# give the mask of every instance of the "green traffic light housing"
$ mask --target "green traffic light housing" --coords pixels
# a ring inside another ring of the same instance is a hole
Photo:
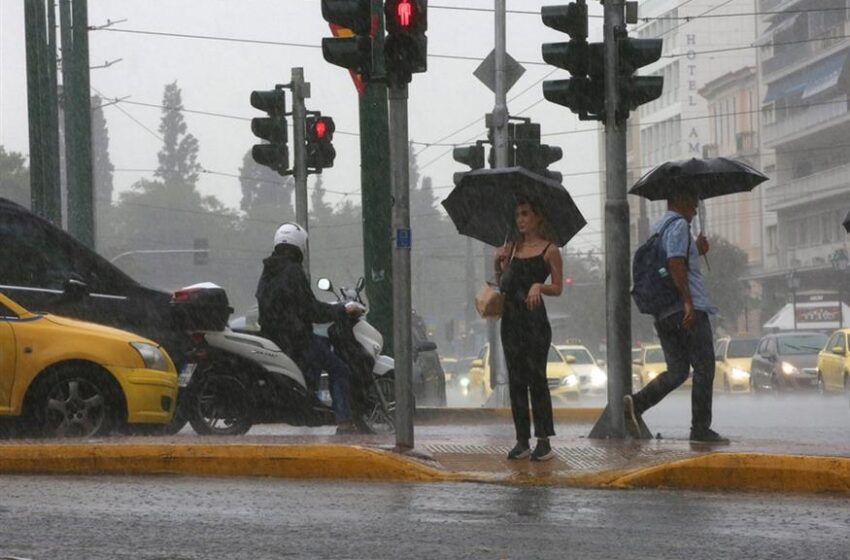
[[[604,87],[601,81],[592,80],[584,77],[570,79],[543,81],[543,92],[545,100],[567,107],[579,116],[580,120],[600,120],[604,112]]]
[[[543,6],[541,9],[541,17],[543,22],[546,26],[568,34],[574,40],[581,40],[586,41],[588,33],[588,10],[585,0],[576,0],[578,1],[565,5]]]
[[[664,81],[662,76],[634,76],[635,71],[660,59],[663,47],[663,39],[633,39],[624,36],[618,40],[620,68],[621,100],[621,107],[620,111],[626,113],[654,100],[662,95]]]
[[[371,0],[321,0],[321,6],[322,16],[327,21],[333,24],[350,29],[357,35],[369,35],[372,27],[371,8]]]
[[[355,35],[344,37],[322,38],[322,51],[324,59],[330,63],[361,74],[368,79],[373,70],[372,57],[372,41],[373,19],[371,11],[371,0],[321,0],[322,17],[334,27],[350,29]]]
[[[485,164],[485,149],[483,144],[478,143],[470,146],[461,146],[453,148],[452,155],[454,160],[465,165],[469,166],[471,170],[482,169]],[[463,178],[468,172],[456,172],[453,177],[454,184],[458,185]]]

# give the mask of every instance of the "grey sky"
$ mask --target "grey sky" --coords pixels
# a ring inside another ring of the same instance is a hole
[[[104,30],[90,33],[90,54],[92,67],[120,57],[122,61],[108,68],[91,70],[91,85],[108,98],[130,96],[128,101],[160,104],[164,85],[176,79],[183,92],[185,108],[247,118],[259,114],[248,105],[249,91],[288,81],[292,66],[303,66],[313,91],[307,107],[334,117],[337,125],[335,167],[324,171],[325,187],[335,191],[352,192],[359,203],[359,138],[342,132],[358,132],[357,96],[347,72],[323,61],[320,49],[142,35]],[[319,0],[134,0],[89,0],[89,25],[99,26],[110,20],[128,19],[113,28],[319,45],[330,32],[321,15]],[[478,62],[431,57],[427,74],[416,75],[410,89],[410,136],[417,142],[434,142],[479,117],[480,123],[444,141],[458,143],[485,137],[483,115],[493,108],[493,94],[472,75]],[[1,0],[0,5],[0,142],[6,149],[28,153],[23,0]],[[105,109],[110,135],[110,154],[116,169],[115,188],[124,190],[155,167],[160,140],[121,111],[125,111],[155,133],[161,116],[157,108],[123,104]],[[436,9],[440,5],[493,8],[492,0],[432,0],[429,12],[429,53],[481,57],[487,56],[493,45],[493,13]],[[565,159],[551,167],[566,174],[592,173],[565,177],[565,183],[588,220],[588,228],[570,245],[582,248],[599,247],[599,186],[596,132],[546,137],[545,142],[563,147]],[[254,142],[248,121],[186,113],[189,130],[200,140],[199,162],[210,171],[237,175],[244,153]],[[553,69],[541,64],[525,64],[527,72],[509,94],[509,98],[530,88],[509,104],[514,114],[531,106],[523,115],[542,123],[543,133],[596,128],[596,123],[581,123],[566,109],[542,100],[541,78]],[[516,60],[541,63],[540,46],[542,42],[563,40],[565,36],[545,27],[538,15],[508,14],[508,50]],[[423,176],[432,176],[439,197],[447,196],[453,173],[463,168],[452,160],[449,147],[416,147]],[[231,207],[238,207],[240,192],[238,178],[204,173],[199,186],[204,193],[214,194]],[[541,6],[555,1],[509,0],[508,9],[538,12]],[[602,19],[591,19],[591,39],[601,36]],[[590,2],[591,14],[601,13],[599,2]],[[552,78],[568,77],[566,72],[557,71]]]

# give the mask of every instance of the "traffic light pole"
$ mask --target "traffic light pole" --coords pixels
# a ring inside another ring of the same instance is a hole
[[[296,67],[291,69],[291,85],[293,101],[292,107],[293,127],[293,174],[295,181],[295,200],[296,222],[309,232],[308,211],[306,141],[306,114],[305,99],[310,97],[310,83],[305,83],[303,67]],[[304,255],[304,261],[303,265],[309,276],[310,266],[309,245]]]
[[[495,104],[493,111],[493,143],[495,168],[507,168],[509,145],[509,132],[508,125],[509,115],[507,106],[506,55],[506,0],[495,0],[495,78],[494,82]],[[491,361],[491,384],[493,391],[485,406],[494,407],[506,407],[510,405],[507,373],[504,362],[498,321],[487,320],[487,330]],[[485,271],[491,269],[494,254],[491,248],[485,247]]]
[[[597,422],[590,434],[591,438],[625,438],[625,428],[622,397],[631,393],[631,311],[629,290],[630,278],[630,254],[629,208],[627,199],[626,152],[626,115],[617,113],[620,106],[620,85],[618,79],[619,58],[617,36],[625,27],[624,3],[620,2],[604,2],[605,84],[606,197],[605,208],[606,304],[608,383],[608,405],[603,415]]]
[[[414,445],[413,415],[414,411],[412,380],[413,365],[412,344],[411,249],[408,132],[408,87],[406,83],[392,84],[388,87],[389,109],[390,153],[392,188],[394,198],[393,213],[394,246],[393,255],[393,298],[395,385],[396,409],[395,413],[396,445],[399,449],[412,449]]]

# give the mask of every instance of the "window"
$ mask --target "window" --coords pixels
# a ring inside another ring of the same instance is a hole
[[[719,341],[715,350],[715,355],[717,359],[722,359],[725,355],[727,345],[729,341],[722,340],[724,341]]]
[[[554,346],[550,346],[547,361],[551,363],[563,363],[564,359]]]
[[[651,348],[647,349],[645,363],[662,363],[666,362],[665,356],[661,348]]]
[[[65,245],[57,241],[54,236],[37,223],[4,216],[0,223],[0,278],[0,284],[53,289],[62,289],[65,281],[70,277],[74,271],[72,259]]]
[[[758,340],[756,339],[734,339],[729,343],[728,356],[730,358],[739,358],[752,357],[755,353]]]
[[[7,318],[18,318],[17,314],[12,311],[6,306],[1,303],[0,304],[0,317]]]
[[[814,354],[818,353],[825,345],[827,339],[826,335],[791,335],[779,337],[780,345],[780,355],[791,355]]]

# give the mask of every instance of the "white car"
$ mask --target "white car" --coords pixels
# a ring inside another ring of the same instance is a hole
[[[582,395],[601,396],[607,395],[607,373],[601,369],[589,350],[584,345],[560,345],[556,347],[562,354],[573,371],[578,378],[579,384],[579,390]]]

